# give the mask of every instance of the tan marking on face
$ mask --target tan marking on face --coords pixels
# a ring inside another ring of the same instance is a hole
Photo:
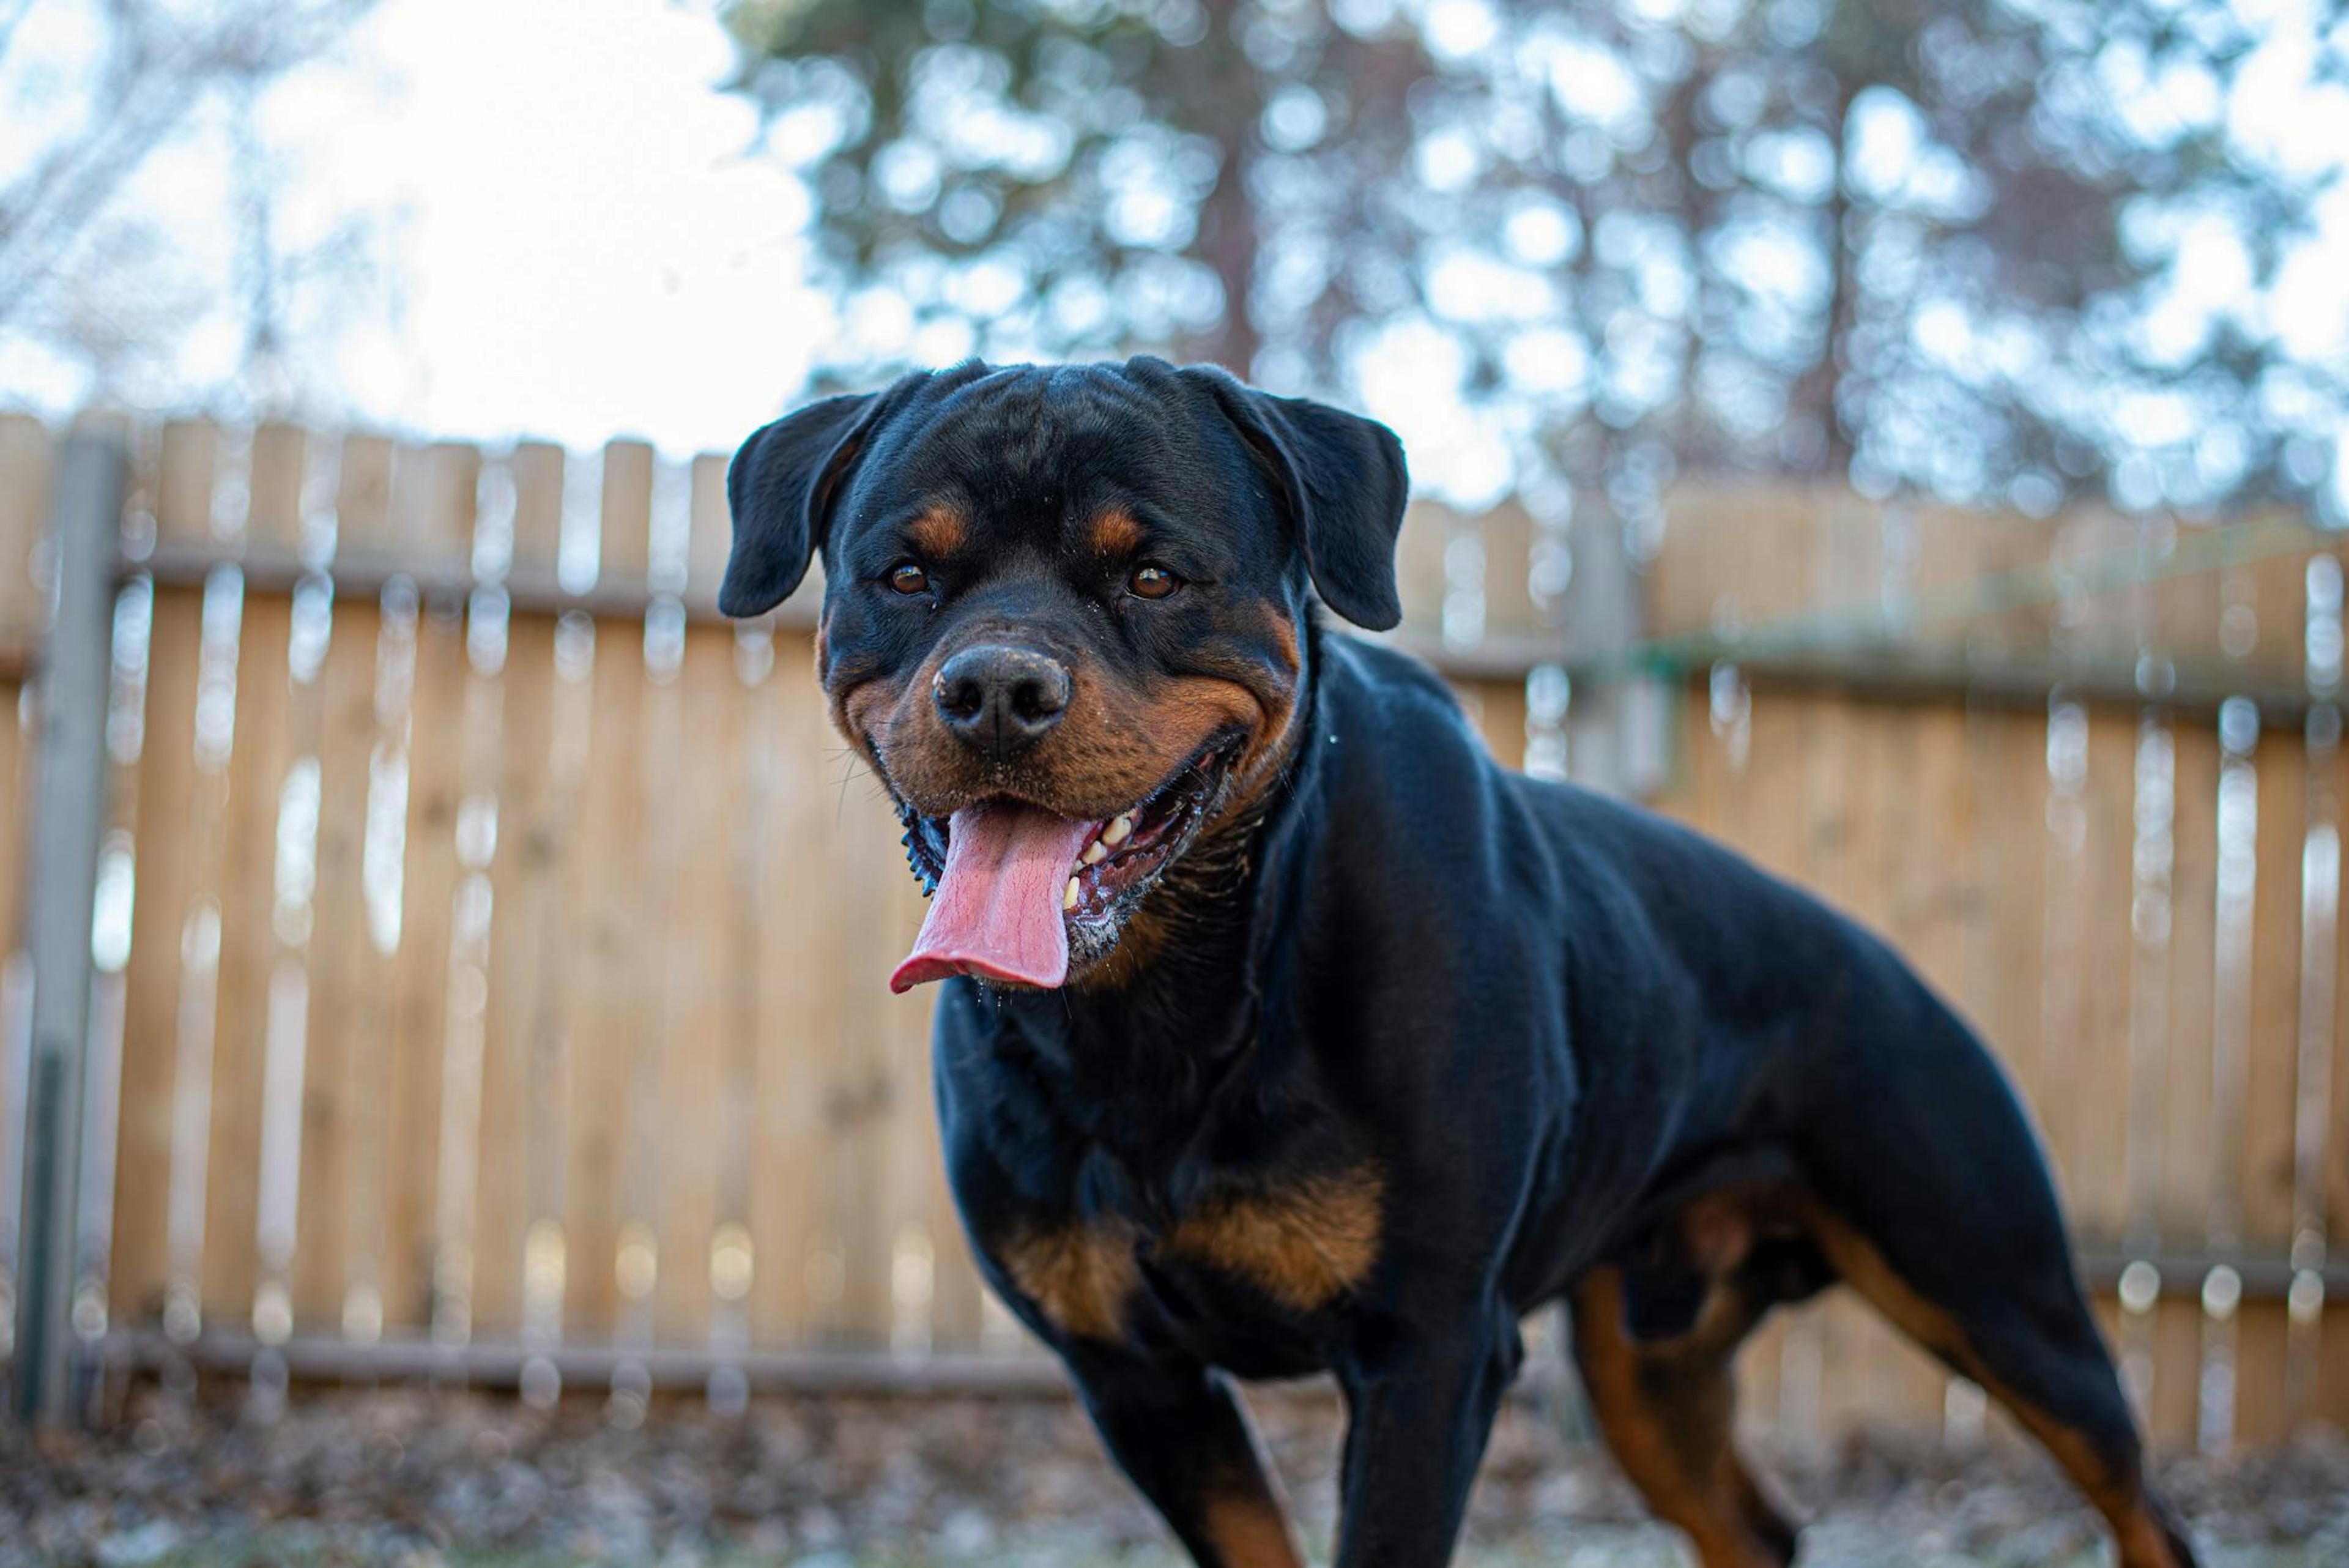
[[[1250,731],[1250,746],[1243,748],[1237,768],[1245,768],[1248,752],[1263,731],[1266,714],[1256,694],[1235,681],[1209,676],[1184,676],[1155,681],[1140,691],[1142,723],[1098,748],[1101,754],[1117,767],[1156,771],[1161,780],[1216,732],[1239,728]],[[1162,733],[1181,737],[1173,746],[1164,744],[1155,738]]]
[[[1312,1176],[1278,1191],[1247,1191],[1212,1197],[1178,1222],[1166,1241],[1171,1253],[1248,1281],[1276,1303],[1297,1312],[1322,1309],[1361,1283],[1377,1260],[1381,1238],[1383,1183],[1374,1169],[1365,1163],[1340,1173]]]
[[[932,695],[938,670],[953,652],[975,640],[1007,635],[1015,628],[978,626],[935,648],[910,677],[847,678],[827,689],[833,726],[882,774],[895,795],[926,815],[945,815],[974,800],[1004,794],[1079,818],[1112,816],[1152,794],[1211,738],[1236,732],[1243,738],[1233,761],[1223,807],[1186,853],[1185,860],[1208,859],[1251,828],[1268,785],[1281,775],[1301,736],[1302,653],[1297,626],[1278,607],[1268,607],[1270,656],[1260,651],[1233,659],[1231,671],[1128,681],[1085,656],[1071,670],[1074,697],[1062,722],[1032,752],[1007,768],[994,768],[946,729]],[[1071,982],[1085,989],[1113,989],[1128,983],[1181,935],[1165,923],[1171,899],[1153,897],[1133,915],[1112,952],[1073,972]]]
[[[1303,1560],[1278,1504],[1265,1490],[1261,1477],[1252,1477],[1243,1488],[1209,1496],[1202,1505],[1202,1529],[1226,1568],[1303,1568]]]
[[[1303,663],[1297,626],[1286,611],[1275,606],[1268,618],[1268,629],[1279,660],[1292,685],[1302,677]]]
[[[885,754],[890,729],[902,707],[906,688],[884,679],[873,679],[831,692],[829,703],[833,728],[869,761],[876,752]]]
[[[966,521],[959,512],[948,506],[933,506],[915,519],[907,527],[907,540],[916,556],[924,562],[933,562],[953,555],[960,548],[967,535]]]
[[[917,808],[935,815],[988,794],[1011,794],[1076,817],[1112,816],[1154,793],[1210,738],[1227,727],[1260,733],[1266,718],[1255,694],[1236,680],[1205,677],[1183,678],[1133,690],[1087,659],[1071,670],[1074,694],[1063,719],[1037,747],[1007,770],[997,770],[945,728],[931,695],[937,670],[952,652],[988,633],[976,629],[949,647],[941,645],[904,684],[876,682],[834,700],[844,723],[879,744],[894,784]]]
[[[1123,1224],[1106,1221],[1089,1224],[1077,1222],[1025,1231],[1002,1248],[999,1260],[1019,1291],[1032,1301],[1057,1327],[1077,1337],[1113,1342],[1123,1335],[1127,1306],[1139,1283],[1134,1232]]]
[[[1097,555],[1110,558],[1123,558],[1140,551],[1143,538],[1142,527],[1129,514],[1120,509],[1112,508],[1099,513],[1091,522],[1090,539],[1092,549]]]
[[[1251,803],[1271,779],[1278,775],[1295,748],[1305,668],[1297,627],[1285,611],[1273,607],[1268,624],[1278,670],[1264,690],[1250,689],[1263,722],[1235,766],[1234,804]]]

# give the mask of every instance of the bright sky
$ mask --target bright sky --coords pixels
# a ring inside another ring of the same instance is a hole
[[[339,360],[316,376],[361,418],[424,432],[493,440],[527,433],[588,446],[616,433],[641,434],[671,452],[730,447],[798,390],[812,345],[829,331],[829,306],[802,283],[804,194],[775,161],[744,156],[756,127],[749,106],[715,89],[733,61],[709,0],[388,0],[335,61],[306,69],[266,97],[260,124],[290,192],[277,213],[283,235],[297,247],[353,212],[391,216],[399,286],[346,336]],[[1512,434],[1465,392],[1460,347],[1423,317],[1390,322],[1359,365],[1362,401],[1407,436],[1422,483],[1473,506],[1508,487]],[[2341,165],[2349,88],[2312,81],[2318,0],[2244,0],[2272,22],[2268,46],[2225,110],[2244,143],[2280,166]],[[236,236],[228,227],[224,118],[214,106],[144,168],[117,206],[149,216],[196,270],[224,276]],[[96,0],[51,0],[32,7],[0,74],[0,181],[38,143],[35,132],[76,113],[74,57],[87,56]],[[2349,353],[2349,180],[2323,195],[2277,291],[2278,327],[2305,352]],[[2216,316],[2241,302],[2247,256],[2222,223],[2169,239],[2176,259],[2168,309],[2151,326],[2188,352],[2200,347]],[[73,374],[55,359],[0,338],[0,402],[67,410],[83,398]],[[221,311],[188,335],[181,384],[233,379],[243,349],[233,316]],[[2173,117],[2192,97],[2148,78],[2137,99]],[[1534,360],[1584,375],[1571,346],[1542,341]],[[2334,483],[2349,513],[2349,434]],[[1485,11],[1484,0],[1441,0],[1444,16]],[[26,62],[57,61],[47,96]],[[1482,274],[1464,280],[1477,299],[1493,292]],[[1606,100],[1578,79],[1577,103]]]
[[[756,118],[742,101],[716,90],[733,57],[707,0],[388,0],[336,57],[281,81],[263,99],[259,130],[285,182],[276,219],[283,242],[297,251],[355,213],[387,217],[396,240],[398,290],[367,305],[333,362],[313,375],[361,418],[439,435],[492,439],[527,433],[585,446],[618,433],[644,436],[670,452],[731,447],[796,392],[829,307],[801,285],[804,194],[777,165],[743,157]],[[114,209],[154,222],[193,275],[224,278],[232,254],[225,114],[210,105],[118,195]],[[96,36],[87,5],[35,5],[7,59],[0,103],[35,119],[15,135],[0,111],[0,180],[49,132],[88,111],[81,85]],[[65,412],[83,400],[80,376],[36,347],[0,340],[0,402]],[[198,319],[175,366],[183,385],[233,379],[243,347],[233,315]]]
[[[355,46],[388,79],[353,112],[347,74],[290,85],[274,106],[323,196],[408,210],[405,249],[414,311],[405,331],[372,333],[349,366],[353,399],[372,413],[435,432],[487,438],[528,431],[581,444],[629,431],[673,450],[731,446],[796,391],[826,307],[800,284],[802,195],[786,174],[741,156],[756,127],[749,107],[712,89],[731,65],[730,47],[706,9],[625,0],[391,0]]]

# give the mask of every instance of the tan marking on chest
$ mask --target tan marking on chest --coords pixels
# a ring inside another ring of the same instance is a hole
[[[1247,1280],[1278,1303],[1296,1311],[1317,1311],[1361,1283],[1377,1259],[1381,1237],[1382,1181],[1367,1163],[1339,1173],[1315,1176],[1276,1190],[1236,1193],[1211,1198],[1178,1222],[1168,1240],[1168,1250],[1177,1256]]]
[[[1004,1246],[999,1258],[1014,1283],[1063,1332],[1080,1337],[1113,1342],[1123,1334],[1128,1304],[1139,1283],[1133,1230],[1117,1222],[1074,1223],[1024,1231]]]

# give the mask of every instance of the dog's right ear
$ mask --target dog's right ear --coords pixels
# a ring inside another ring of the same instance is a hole
[[[1320,599],[1338,615],[1367,630],[1391,630],[1402,619],[1393,556],[1408,498],[1409,482],[1402,443],[1391,430],[1374,421],[1305,399],[1274,396],[1247,386],[1217,367],[1195,366],[1174,372],[1206,389],[1278,485],[1298,531],[1297,543]]]
[[[719,611],[730,617],[755,617],[780,603],[796,588],[823,542],[830,504],[871,430],[882,394],[865,393],[827,398],[761,428],[743,443],[729,466],[727,488],[734,532],[730,555],[719,596]]]

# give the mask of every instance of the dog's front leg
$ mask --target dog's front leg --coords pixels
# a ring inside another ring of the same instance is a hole
[[[1202,1568],[1300,1568],[1303,1563],[1247,1416],[1222,1376],[1197,1363],[1148,1359],[1081,1343],[1062,1351],[1089,1413],[1121,1469],[1160,1512]]]
[[[1514,1324],[1505,1320],[1453,1334],[1425,1335],[1400,1326],[1392,1343],[1339,1369],[1350,1416],[1344,1452],[1337,1568],[1440,1568],[1450,1561],[1467,1499],[1501,1398],[1514,1376],[1522,1352]]]

